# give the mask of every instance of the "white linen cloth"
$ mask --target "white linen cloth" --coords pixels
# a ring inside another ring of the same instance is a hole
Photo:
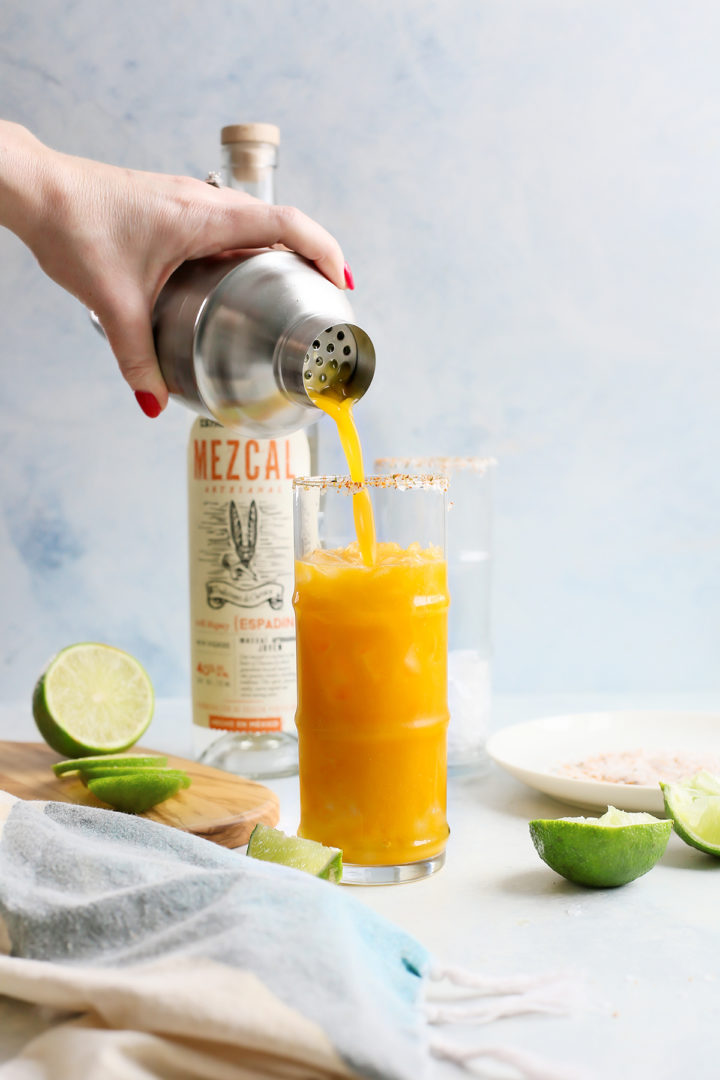
[[[566,1012],[574,990],[557,980],[520,977],[497,981],[437,967],[421,944],[335,886],[298,871],[246,857],[174,829],[116,812],[58,803],[26,802],[0,792],[0,954],[0,994],[47,1008],[54,1025],[28,1043],[16,1057],[0,1067],[0,1080],[241,1080],[369,1077],[385,1080],[420,1080],[429,1073],[434,1054],[464,1067],[479,1056],[504,1061],[530,1080],[580,1080],[577,1072],[531,1059],[514,1048],[485,1044],[470,1050],[434,1038],[432,1024],[490,1021],[520,1012]],[[444,980],[469,988],[483,1003],[457,1007],[429,1003],[432,980]]]

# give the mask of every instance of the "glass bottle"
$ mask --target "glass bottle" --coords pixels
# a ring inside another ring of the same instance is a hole
[[[294,563],[292,478],[310,473],[309,441],[304,431],[273,439],[249,438],[201,416],[192,426],[188,458],[192,694],[195,751],[202,762],[253,778],[290,775],[297,771],[295,640],[295,622],[292,604]],[[273,124],[247,123],[222,128],[222,183],[272,203],[280,132]]]

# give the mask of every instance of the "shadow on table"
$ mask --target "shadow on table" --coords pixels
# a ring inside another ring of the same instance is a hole
[[[575,884],[560,877],[547,869],[541,868],[510,874],[498,881],[498,887],[503,891],[517,895],[529,895],[536,897],[543,895],[563,896],[571,898],[599,891],[584,886]]]
[[[720,859],[700,851],[686,844],[667,847],[659,865],[679,869],[690,869],[694,871],[707,871],[720,870]]]

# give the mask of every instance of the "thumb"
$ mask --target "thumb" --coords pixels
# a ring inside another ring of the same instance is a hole
[[[140,407],[146,415],[153,418],[159,415],[167,405],[169,396],[160,368],[155,349],[152,329],[150,308],[143,295],[127,295],[117,300],[105,310],[96,312],[120,368],[121,373],[133,391]]]

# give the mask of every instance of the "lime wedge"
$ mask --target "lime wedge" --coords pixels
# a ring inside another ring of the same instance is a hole
[[[706,853],[720,857],[720,779],[707,772],[700,772],[691,779],[681,782],[660,784],[664,797],[666,813],[672,818],[675,830],[679,837],[688,844]]]
[[[78,758],[57,762],[51,767],[57,776],[79,771],[88,767],[121,768],[130,768],[134,771],[146,768],[160,768],[167,765],[167,757],[156,755],[100,755]]]
[[[340,882],[342,875],[342,851],[304,838],[290,837],[281,831],[259,823],[253,830],[248,844],[247,855],[254,858],[278,863],[298,869],[335,883]]]
[[[532,841],[541,859],[561,876],[579,884],[597,887],[616,887],[627,883],[648,872],[661,857],[666,847],[672,828],[671,820],[659,820],[647,813],[628,813],[609,806],[607,812],[598,819],[590,819],[582,817],[531,821],[529,825]]]
[[[33,714],[40,733],[48,744],[59,753],[70,757],[124,750],[133,745],[147,729],[153,714],[154,695],[150,679],[141,664],[126,652],[104,644],[82,643],[67,647],[52,659],[36,684],[33,696]]]
[[[89,779],[88,788],[97,798],[118,810],[133,813],[142,813],[176,794],[181,786],[187,786],[176,774],[172,775],[170,771],[160,771],[154,772],[139,772],[131,776],[124,776]]]

